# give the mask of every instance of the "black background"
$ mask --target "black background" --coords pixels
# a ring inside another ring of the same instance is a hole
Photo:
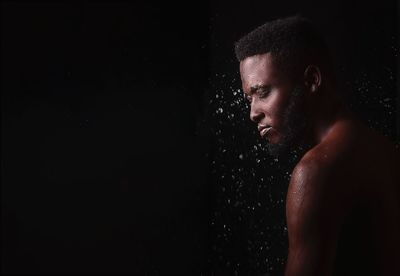
[[[331,47],[341,86],[340,91],[362,120],[396,142],[396,109],[396,82],[398,54],[399,56],[396,1],[374,4],[342,1],[316,2],[264,1],[193,3],[136,2],[132,3],[83,2],[79,4],[30,4],[2,3],[1,63],[2,107],[2,273],[92,272],[119,273],[136,272],[159,273],[254,274],[281,275],[287,248],[284,214],[284,198],[291,165],[273,159],[264,152],[247,115],[247,108],[240,98],[238,67],[233,50],[233,42],[252,29],[268,20],[300,13],[311,18],[325,35]]]
[[[76,4],[3,4],[2,20],[3,150],[3,258],[5,272],[109,272],[184,272],[192,269],[200,270],[204,252],[204,235],[207,221],[203,221],[205,204],[202,200],[206,174],[201,145],[195,135],[202,106],[201,97],[207,78],[207,7],[186,6],[144,2],[135,4],[88,3]],[[185,8],[188,12],[183,14],[178,8]]]

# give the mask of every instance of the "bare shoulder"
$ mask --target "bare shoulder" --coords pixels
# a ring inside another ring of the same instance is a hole
[[[297,202],[302,204],[310,202],[316,204],[320,204],[319,201],[325,200],[329,197],[334,195],[339,187],[339,174],[340,167],[335,158],[329,157],[323,153],[322,153],[317,156],[308,156],[300,161],[296,166],[292,173],[288,189],[287,202],[293,205],[297,208],[303,207],[305,206],[297,206]]]
[[[398,194],[399,185],[393,185],[400,182],[398,152],[393,145],[386,138],[354,120],[348,120],[337,123],[324,140],[306,153],[293,170],[288,189],[286,205],[288,219],[304,214],[310,215],[327,214],[340,218],[356,201],[372,198],[379,192],[384,193],[386,197],[390,194]]]
[[[306,232],[310,229],[304,229],[303,226],[309,228],[314,227],[315,229],[332,228],[332,223],[336,224],[344,210],[345,205],[343,205],[347,197],[340,187],[343,184],[340,179],[336,170],[340,169],[335,160],[326,157],[322,156],[310,156],[303,158],[295,168],[292,174],[288,189],[286,201],[286,215],[289,228],[296,232]]]
[[[288,271],[292,272],[307,261],[317,265],[312,268],[306,267],[318,271],[313,274],[308,271],[303,275],[326,275],[334,263],[337,242],[341,237],[343,222],[350,216],[361,214],[353,211],[362,210],[369,213],[365,217],[371,217],[379,227],[374,230],[375,236],[368,236],[368,240],[375,239],[379,245],[379,256],[386,260],[384,266],[391,270],[398,254],[393,248],[399,248],[400,240],[397,233],[400,228],[399,222],[398,185],[400,177],[399,173],[400,169],[394,146],[382,136],[364,126],[353,121],[345,121],[337,124],[329,133],[324,140],[307,152],[298,163],[292,173],[288,189],[286,201],[286,212],[289,240],[289,262]],[[354,209],[361,202],[361,206],[370,206],[365,209]],[[390,276],[394,273],[385,273]]]
[[[337,136],[329,138],[306,153],[293,170],[287,193],[286,210],[288,220],[294,218],[299,220],[301,216],[319,217],[328,216],[334,216],[339,217],[346,207],[346,200],[350,197],[348,193],[355,190],[351,188],[355,184],[349,171],[355,169],[353,163],[354,150],[356,150],[355,139],[348,133],[343,135],[338,132],[331,136]]]
[[[292,173],[290,182],[289,189],[294,190],[299,194],[299,189],[308,191],[307,195],[321,196],[326,192],[332,192],[344,178],[347,165],[347,156],[351,154],[351,142],[349,138],[345,138],[339,142],[332,139],[319,144],[307,152],[295,167]]]
[[[288,263],[286,271],[286,275],[327,275],[331,269],[335,255],[335,247],[341,223],[340,222],[343,212],[343,198],[342,194],[338,188],[337,177],[334,169],[336,160],[324,156],[324,151],[319,149],[318,151],[308,152],[297,165],[292,173],[287,194],[286,205],[286,214],[288,230],[289,244],[289,252]]]

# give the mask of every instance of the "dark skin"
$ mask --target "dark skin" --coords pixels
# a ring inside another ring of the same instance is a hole
[[[368,253],[371,259],[361,258],[354,271],[360,273],[364,267],[367,272],[382,275],[399,275],[400,247],[400,164],[399,152],[391,142],[357,120],[341,101],[328,77],[322,74],[319,66],[311,64],[306,67],[300,80],[294,81],[276,67],[271,53],[249,57],[240,62],[240,68],[243,90],[247,99],[251,102],[250,118],[258,125],[261,135],[271,143],[279,143],[283,138],[283,112],[289,103],[290,95],[296,85],[302,85],[305,92],[305,110],[311,126],[305,136],[311,147],[302,157],[293,170],[287,193],[286,204],[286,212],[289,240],[289,253],[285,272],[285,276],[318,275],[333,275],[338,261],[345,252],[356,252],[349,259]],[[362,234],[350,236],[350,242],[344,241],[345,248],[338,246],[347,232],[359,225]],[[351,240],[359,238],[362,244],[374,249],[369,252],[358,247],[354,249]],[[369,219],[360,221],[352,218],[361,216]],[[350,227],[346,224],[347,219],[354,224]],[[367,226],[363,225],[367,221],[372,222]],[[376,270],[369,269],[370,265]]]

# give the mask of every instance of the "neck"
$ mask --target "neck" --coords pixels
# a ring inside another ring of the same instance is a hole
[[[322,93],[314,104],[314,108],[311,115],[312,126],[311,133],[313,144],[319,144],[327,136],[329,132],[335,124],[337,122],[341,119],[348,117],[349,113],[343,101],[339,98],[334,90],[331,87],[329,90],[323,91],[326,93]]]

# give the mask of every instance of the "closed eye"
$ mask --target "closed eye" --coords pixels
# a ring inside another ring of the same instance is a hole
[[[267,87],[260,87],[260,88],[256,90],[256,92],[259,98],[264,98],[271,92],[271,88],[269,86]]]
[[[244,98],[250,103],[252,102],[252,98],[253,98],[255,94],[257,97],[261,99],[267,97],[270,93],[272,89],[271,86],[268,85],[264,86],[259,86],[257,85],[251,88],[249,93],[244,93]]]

